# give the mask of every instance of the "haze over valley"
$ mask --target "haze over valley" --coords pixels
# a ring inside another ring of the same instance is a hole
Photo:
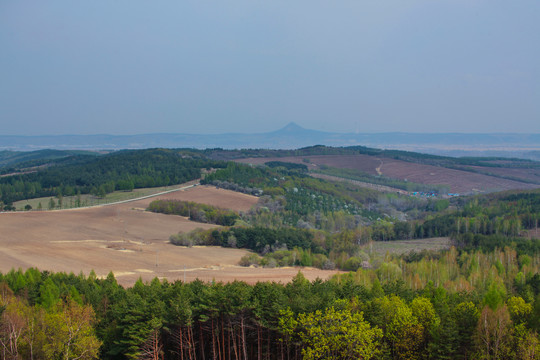
[[[139,149],[159,147],[172,148],[195,148],[200,149],[213,148],[236,149],[293,149],[316,145],[322,145],[343,147],[357,145],[378,148],[403,150],[450,156],[498,156],[540,160],[540,134],[500,133],[495,134],[483,133],[344,133],[317,131],[304,128],[294,123],[290,123],[284,127],[275,131],[264,133],[233,133],[205,135],[201,134],[151,134],[129,135],[105,135],[7,136],[0,135],[0,150],[25,151],[44,149],[114,150],[125,149]]]

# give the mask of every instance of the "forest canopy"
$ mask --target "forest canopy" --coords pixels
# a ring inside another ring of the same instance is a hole
[[[77,155],[67,158],[63,158],[61,163],[52,165],[38,171],[3,177],[0,177],[0,201],[7,204],[18,200],[60,195],[65,196],[70,196],[78,193],[102,196],[116,190],[131,190],[135,188],[157,187],[178,184],[197,179],[201,177],[201,169],[223,167],[225,163],[184,154],[180,151],[161,149],[151,149],[147,150],[128,150],[115,152],[100,156],[87,156]]]

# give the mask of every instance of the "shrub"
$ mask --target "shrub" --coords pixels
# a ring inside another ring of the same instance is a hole
[[[254,253],[250,253],[252,254],[248,254],[242,257],[239,262],[239,265],[242,266],[248,267],[252,265],[259,265],[261,258],[256,254]]]
[[[359,268],[361,267],[362,263],[363,260],[359,257],[351,257],[345,262],[344,266],[344,270],[351,271],[355,271]]]

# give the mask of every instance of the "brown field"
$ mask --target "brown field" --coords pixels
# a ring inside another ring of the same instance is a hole
[[[339,168],[353,169],[362,171],[372,175],[377,175],[376,168],[380,166],[381,160],[375,157],[366,155],[318,155],[316,156],[309,156],[289,157],[249,158],[234,160],[239,162],[252,164],[256,165],[263,164],[270,161],[277,161],[304,164],[311,170],[316,169],[322,165]],[[306,163],[302,160],[306,158],[310,160],[310,163]]]
[[[331,167],[353,169],[365,172],[374,175],[381,174],[388,177],[418,183],[433,185],[447,185],[452,193],[466,194],[517,189],[528,189],[539,188],[540,185],[533,184],[465,171],[452,169],[436,166],[419,164],[388,158],[365,155],[319,155],[317,156],[281,157],[271,158],[248,158],[236,160],[239,162],[255,164],[263,164],[269,161],[280,161],[306,164],[310,170],[325,165]],[[540,181],[539,169],[486,168],[481,169],[505,176],[509,176],[531,180]],[[310,164],[302,162],[306,158],[310,159]]]
[[[236,279],[253,283],[260,280],[288,281],[298,272],[299,268],[269,269],[243,268],[236,265],[241,257],[246,254],[246,250],[211,247],[199,247],[187,248],[175,246],[168,243],[169,236],[180,231],[186,232],[198,228],[212,228],[216,225],[196,223],[178,216],[150,213],[143,210],[148,203],[157,198],[177,199],[195,201],[238,210],[247,210],[258,201],[256,197],[220,189],[199,186],[191,189],[127,203],[98,207],[67,210],[0,213],[0,271],[5,273],[13,268],[25,269],[32,267],[57,272],[89,273],[93,269],[98,276],[105,276],[112,270],[121,284],[130,285],[140,277],[147,282],[155,277],[172,280],[185,279],[189,281],[198,278],[202,280],[230,281]],[[301,271],[310,279],[329,278],[334,272],[306,268]]]
[[[497,177],[441,167],[435,166],[410,163],[398,160],[384,158],[384,163],[381,168],[381,172],[385,175],[392,178],[403,179],[414,182],[428,184],[437,184],[448,185],[453,193],[465,194],[485,192],[500,191],[515,189],[531,189],[540,187],[539,185],[529,184]]]
[[[516,179],[521,179],[525,181],[531,182],[540,183],[540,168],[494,168],[486,167],[470,166],[471,169],[483,172],[484,173],[489,173],[505,177],[510,177]]]
[[[217,188],[210,186],[198,186],[185,190],[179,191],[137,201],[137,207],[147,207],[150,202],[159,199],[168,199],[189,201],[211,205],[218,207],[225,208],[237,211],[247,211],[258,202],[258,198],[254,196],[232,191]]]

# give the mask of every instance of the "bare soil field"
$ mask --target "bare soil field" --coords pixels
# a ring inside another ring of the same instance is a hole
[[[144,205],[145,208],[153,201],[159,199],[166,199],[190,201],[238,211],[247,211],[258,202],[258,198],[254,196],[222,189],[220,189],[210,186],[197,186],[187,190],[179,191],[166,194],[155,197],[137,201],[138,206]]]
[[[87,274],[93,269],[98,276],[105,276],[112,270],[120,284],[130,286],[140,277],[147,282],[155,277],[190,281],[197,278],[207,281],[231,281],[237,279],[252,283],[262,280],[287,282],[298,272],[298,268],[270,269],[244,268],[237,266],[238,260],[249,252],[245,250],[214,247],[198,247],[188,248],[175,246],[168,243],[169,236],[174,233],[190,231],[196,228],[212,228],[216,225],[196,223],[179,216],[152,213],[144,211],[148,203],[156,198],[150,198],[127,203],[90,208],[50,211],[40,211],[0,213],[0,271],[5,273],[14,268],[26,269],[30,267],[57,272],[70,272]],[[198,186],[187,190],[167,194],[160,197],[195,201],[245,211],[258,200],[254,197],[226,190]],[[308,279],[329,278],[334,272],[307,268],[302,270]]]
[[[235,161],[245,163],[256,165],[263,164],[267,162],[274,161],[297,163],[307,165],[309,170],[316,169],[322,165],[339,168],[343,168],[359,170],[372,175],[377,175],[376,169],[380,166],[381,160],[375,157],[366,155],[319,155],[315,156],[283,157],[253,158],[248,158],[235,160]],[[303,161],[304,159],[310,159],[310,164]]]
[[[391,187],[358,181],[334,176],[316,173],[311,173],[311,176],[315,178],[323,179],[331,181],[344,182],[352,184],[361,187],[371,189],[382,192],[389,192],[394,193],[409,194],[408,192],[401,189]]]
[[[384,175],[392,178],[403,179],[414,182],[428,184],[437,184],[448,185],[452,193],[466,194],[484,192],[501,191],[515,189],[531,189],[540,187],[539,185],[530,184],[512,180],[464,171],[435,166],[410,163],[398,160],[384,158],[384,163],[381,167],[381,171]]]
[[[177,192],[170,192],[177,189],[199,183],[197,181],[192,181],[181,185],[153,188],[136,189],[132,191],[117,191],[107,194],[105,198],[101,198],[88,194],[81,195],[81,203],[85,206],[89,206],[104,205],[121,201],[127,201],[144,197],[157,196],[161,199],[166,198],[198,202],[232,209],[238,211],[246,211],[259,200],[255,197],[243,194],[226,192],[212,187],[196,186],[185,191]],[[48,203],[51,197],[45,197],[18,201],[13,204],[17,209],[22,211],[27,203],[34,209],[39,209],[38,203],[41,203],[44,209],[48,208]],[[75,208],[76,196],[67,196],[63,198],[63,209]],[[151,199],[146,202],[147,205],[155,199]],[[168,194],[158,195],[163,192],[168,192]],[[52,198],[56,201],[58,199]]]
[[[263,164],[269,161],[280,161],[306,164],[310,170],[325,165],[333,167],[359,170],[374,175],[381,174],[387,177],[425,184],[434,184],[447,185],[452,193],[466,194],[517,189],[528,189],[539,188],[540,185],[533,184],[465,171],[445,168],[439,166],[425,165],[387,158],[364,155],[322,155],[318,156],[261,158],[248,158],[236,160],[239,162],[255,164]],[[537,176],[538,170],[530,169],[495,168],[481,168],[490,170],[497,169],[492,173],[503,174],[508,173],[508,176],[530,180],[535,179],[540,180]],[[305,157],[310,160],[309,164],[304,162]]]
[[[498,176],[509,177],[516,179],[521,179],[528,182],[534,182],[540,184],[540,168],[529,168],[531,169],[523,168],[510,168],[486,167],[470,166],[471,169],[485,173],[489,173],[494,174]]]

